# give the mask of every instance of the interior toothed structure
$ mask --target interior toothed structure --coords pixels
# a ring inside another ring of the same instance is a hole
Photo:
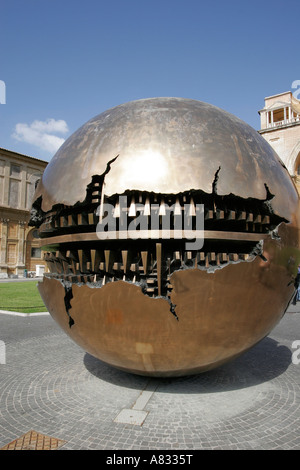
[[[47,263],[50,272],[47,276],[72,282],[95,283],[99,286],[119,280],[136,283],[140,285],[144,293],[150,296],[168,296],[172,290],[171,277],[173,272],[181,269],[198,268],[212,272],[223,267],[232,262],[251,261],[257,256],[262,256],[263,240],[269,236],[276,236],[276,230],[279,224],[287,221],[274,213],[271,206],[272,195],[266,186],[266,200],[246,199],[231,194],[227,196],[217,196],[215,183],[211,194],[198,190],[188,191],[176,195],[151,193],[143,191],[128,191],[123,194],[106,197],[102,194],[102,177],[94,176],[88,186],[85,200],[71,207],[60,204],[53,207],[51,211],[44,213],[38,208],[39,202],[35,204],[30,224],[36,224],[36,214],[39,213],[40,222],[39,229]],[[100,208],[103,203],[112,206],[113,230],[108,225],[103,228],[101,241],[97,232],[101,217],[103,221],[108,214]],[[201,249],[186,249],[188,239],[183,237],[188,230],[197,238],[203,238],[203,245]],[[202,215],[204,232],[197,230],[198,225],[197,221]],[[135,227],[134,234],[129,228]]]

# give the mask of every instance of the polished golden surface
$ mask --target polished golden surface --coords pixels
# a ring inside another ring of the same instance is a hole
[[[278,157],[259,134],[237,118],[208,104],[176,98],[159,98],[133,102],[111,109],[89,121],[62,146],[47,168],[36,192],[33,219],[37,222],[50,273],[45,275],[38,288],[50,313],[69,336],[86,351],[113,366],[138,374],[156,376],[177,376],[205,371],[233,359],[254,345],[269,333],[285,312],[295,290],[294,282],[300,260],[299,243],[299,200],[294,184]],[[120,218],[116,195],[129,194],[127,214],[134,219],[136,200],[142,201],[145,207],[154,202],[161,208],[166,201],[176,202],[181,212],[185,203],[203,203],[205,207],[205,240],[201,250],[187,251],[183,240],[178,240],[171,230],[170,240],[163,237],[163,230],[158,230],[155,237],[146,238],[150,232],[141,232],[138,240],[124,239],[121,232],[107,234],[107,240],[99,240],[95,230],[99,221],[98,206],[104,200],[113,203],[116,220]]]
[[[120,194],[129,189],[161,193],[178,193],[192,189],[200,189],[210,193],[216,172],[221,167],[218,182],[218,195],[233,193],[246,198],[250,197],[262,199],[265,197],[265,183],[276,196],[273,202],[273,208],[282,216],[290,219],[290,199],[294,205],[297,198],[288,173],[279,162],[279,158],[262,136],[248,125],[231,114],[207,103],[181,98],[152,98],[126,103],[106,111],[87,122],[64,143],[50,162],[45,171],[37,193],[43,196],[42,210],[48,211],[56,202],[71,205],[83,200],[86,194],[86,189],[93,175],[104,174],[108,162],[118,155],[105,179],[105,195]],[[286,188],[282,195],[282,187]]]

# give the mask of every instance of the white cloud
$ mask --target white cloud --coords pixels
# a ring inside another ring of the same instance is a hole
[[[28,143],[48,152],[55,153],[62,144],[64,143],[65,139],[56,135],[57,134],[66,134],[68,131],[67,123],[63,120],[56,120],[52,118],[45,121],[41,121],[35,120],[29,125],[25,123],[20,123],[16,124],[13,136],[16,140]]]

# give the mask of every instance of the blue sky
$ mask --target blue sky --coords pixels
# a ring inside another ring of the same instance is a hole
[[[190,98],[211,103],[234,114],[259,130],[258,110],[264,107],[264,97],[291,90],[293,81],[300,79],[299,36],[300,0],[253,0],[249,1],[233,0],[0,0],[0,41],[0,80],[6,85],[5,104],[0,103],[0,147],[49,161],[63,141],[89,119],[111,107],[133,100],[151,97],[171,96]]]

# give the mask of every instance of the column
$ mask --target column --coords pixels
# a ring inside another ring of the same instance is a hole
[[[7,274],[7,243],[8,227],[9,219],[1,218],[0,220],[2,223],[2,234],[1,238],[0,257],[0,268],[2,272],[6,272]]]
[[[22,166],[21,168],[21,172],[20,193],[20,203],[19,207],[23,209],[26,209],[26,186],[27,182],[26,180],[27,174],[26,167]]]
[[[25,228],[26,222],[22,221],[18,221],[19,227],[18,245],[17,264],[17,274],[19,274],[23,275],[23,274],[25,267],[25,258],[26,254],[25,249]],[[18,271],[21,270],[21,272]]]

